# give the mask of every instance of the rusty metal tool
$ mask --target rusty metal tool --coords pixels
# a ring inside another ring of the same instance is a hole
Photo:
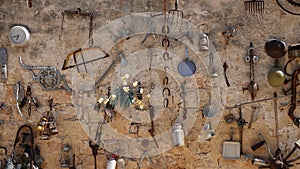
[[[284,157],[283,160],[286,161],[296,150],[300,148],[300,140],[296,141],[298,142],[295,142],[293,149],[287,154],[288,155]]]
[[[251,106],[252,108],[251,118],[248,126],[248,129],[251,129],[252,125],[253,122],[257,120],[258,116],[259,106]]]
[[[109,55],[109,54],[101,48],[99,47],[94,47],[90,48],[83,48],[85,49],[79,48],[79,49],[72,52],[68,54],[64,61],[64,63],[62,69],[63,70],[65,70],[76,67],[77,69],[78,72],[79,70],[78,66],[83,65],[84,65],[86,72],[87,72],[86,68],[86,64],[91,63],[98,60],[104,59],[110,56]],[[103,54],[104,52],[104,56],[95,58],[91,60],[85,61],[83,54],[84,51],[88,51],[91,50],[100,50]],[[80,52],[83,63],[77,63],[77,58],[76,54]],[[73,57],[73,58],[75,65],[69,65],[69,62],[71,57]]]
[[[61,75],[59,71],[57,70],[55,66],[30,66],[23,63],[21,56],[19,56],[19,61],[21,65],[21,66],[30,71],[34,81],[37,81],[40,86],[45,90],[61,90],[72,91],[72,89],[67,84],[65,75]],[[34,71],[35,70],[40,70],[37,75]],[[64,86],[60,86],[61,84],[62,81]]]
[[[163,48],[164,46],[165,53],[164,51],[163,58],[165,61],[171,59],[169,54],[168,51],[167,52],[169,45],[170,47],[170,42],[167,35],[169,33],[170,29],[167,23],[167,2],[168,1],[164,0],[164,12],[163,10],[164,18],[164,24],[162,28],[163,35],[162,46]]]
[[[105,71],[101,76],[101,77],[98,78],[95,83],[95,87],[97,88],[101,87],[99,86],[100,84],[106,77],[110,72],[117,64],[118,63],[119,63],[121,59],[119,55],[118,57],[115,58],[115,60],[113,60],[111,64]]]
[[[158,142],[157,141],[155,137],[155,133],[154,118],[155,114],[154,113],[154,107],[150,105],[149,107],[149,111],[151,123],[151,129],[148,130],[148,131],[152,137],[154,141],[157,148],[159,148]]]
[[[130,125],[129,129],[129,133],[134,134],[136,134],[136,138],[138,138],[139,130],[140,125],[141,127],[141,123],[137,122],[132,122],[128,125]]]
[[[97,158],[99,145],[97,144],[93,144],[93,142],[91,141],[89,141],[89,146],[92,150],[92,154],[94,158],[94,169],[97,169]]]
[[[18,167],[19,166],[21,165],[22,167],[29,166],[30,166],[30,169],[34,169],[32,168],[36,166],[35,161],[36,157],[34,147],[34,134],[31,126],[26,124],[21,126],[20,126],[18,130],[15,138],[13,146],[13,150],[12,155],[16,161]],[[23,154],[28,154],[28,156],[18,156],[17,153],[21,151],[19,150],[24,151]],[[26,129],[27,127],[27,131]]]
[[[171,92],[168,86],[169,79],[167,75],[167,71],[166,73],[168,67],[165,67],[165,74],[164,72],[165,76],[163,80],[163,83],[164,87],[162,91],[162,95],[164,98],[163,103],[163,105],[166,109],[169,105],[169,97],[171,96]]]
[[[274,92],[274,98],[276,98],[272,101],[274,101],[274,105],[275,121],[275,127],[276,143],[278,149],[279,147],[279,133],[278,124],[279,126],[278,117],[278,111],[277,100],[278,96],[276,92]]]
[[[178,24],[178,20],[180,23],[179,28],[181,28],[182,23],[184,14],[182,13],[184,12],[178,9],[178,4],[179,4],[178,0],[175,0],[175,7],[174,9],[170,9],[168,12],[168,19],[171,15],[172,20],[171,18],[171,27],[174,21],[174,17],[176,17],[176,21],[175,26],[179,25]]]
[[[237,122],[239,130],[239,134],[240,140],[239,138],[240,146],[240,154],[243,154],[243,126],[245,125],[247,125],[245,124],[249,122],[247,122],[243,119],[242,112],[242,110],[240,106],[239,109],[239,119],[238,117]]]
[[[63,27],[65,15],[74,15],[88,17],[90,18],[89,33],[88,37],[89,41],[89,45],[90,47],[93,46],[93,41],[92,37],[93,33],[93,13],[89,12],[82,12],[81,8],[77,8],[76,10],[65,10],[61,13],[62,17],[61,27],[61,31],[59,36],[59,40],[61,40],[62,34],[64,28]]]
[[[243,119],[241,106],[239,105],[238,104],[236,108],[239,108],[239,118],[237,118],[232,114],[231,113],[225,116],[224,119],[225,120],[227,124],[229,124],[235,121],[236,121],[239,129],[239,134],[240,150],[240,154],[243,154],[243,128],[248,122],[245,121],[245,119]]]
[[[273,157],[273,155],[270,149],[270,148],[264,138],[262,134],[260,132],[258,135],[261,140],[264,141],[264,144],[270,156]]]
[[[223,73],[226,83],[227,87],[230,87],[230,85],[229,81],[227,77],[227,72],[226,74],[228,67],[228,66],[226,62],[226,60],[223,65],[223,67],[224,73]]]
[[[244,1],[244,3],[245,11],[250,15],[263,15],[264,13],[264,0],[248,0]]]
[[[28,85],[26,91],[24,99],[22,100],[19,106],[21,109],[26,105],[24,104],[28,104],[28,109],[27,111],[29,117],[31,114],[31,107],[34,106],[36,107],[36,110],[39,106],[39,102],[36,97],[34,97],[32,96],[31,87],[32,86]]]
[[[98,124],[95,137],[96,144],[101,148],[99,149],[103,149],[104,145],[102,141],[101,140],[102,133],[103,127],[104,123],[105,125],[105,120],[102,122],[99,121]]]
[[[94,158],[94,169],[97,169],[97,160],[98,150],[101,149],[99,150],[104,150],[105,153],[104,145],[102,141],[101,140],[103,125],[105,124],[105,120],[101,122],[99,120],[97,129],[96,133],[95,138],[96,143],[91,140],[89,142],[89,146],[92,150],[92,154]]]
[[[255,81],[254,80],[254,63],[257,63],[259,61],[259,57],[255,55],[254,54],[254,49],[253,44],[254,43],[250,42],[250,48],[249,46],[248,52],[244,59],[245,59],[246,62],[249,62],[250,70],[250,83],[246,86],[248,87],[243,87],[243,93],[246,89],[247,90],[250,92],[252,100],[254,100],[259,89],[259,88]]]
[[[286,1],[276,0],[277,5],[283,10],[288,13],[294,15],[298,15],[299,17],[300,13],[297,11],[297,7],[300,7],[300,3],[294,0],[285,0],[290,4],[286,5],[288,3],[282,3]],[[295,7],[290,7],[293,6]]]
[[[291,88],[292,92],[291,103],[291,107],[289,108],[289,112],[288,114],[289,116],[292,120],[296,126],[300,127],[300,118],[296,118],[294,114],[295,108],[296,110],[297,100],[297,87],[298,75],[300,71],[300,68],[296,69],[293,73],[292,78]]]

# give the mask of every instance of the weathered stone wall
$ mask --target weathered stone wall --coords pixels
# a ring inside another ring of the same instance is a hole
[[[83,111],[78,109],[76,103],[80,101],[84,104],[90,106],[94,104],[89,102],[90,94],[58,90],[52,91],[44,91],[33,79],[29,71],[20,66],[18,56],[22,56],[24,63],[31,65],[54,65],[61,73],[66,75],[66,80],[70,87],[76,89],[75,79],[80,79],[84,89],[90,89],[84,82],[95,80],[89,74],[83,75],[77,74],[76,68],[62,71],[63,61],[69,53],[80,48],[88,48],[89,17],[65,16],[64,28],[61,41],[59,38],[63,10],[74,10],[79,7],[84,11],[88,11],[94,13],[93,28],[93,37],[95,46],[100,46],[112,56],[116,57],[121,48],[124,52],[126,57],[135,56],[127,51],[134,53],[142,48],[149,49],[153,47],[159,48],[163,36],[158,34],[154,38],[150,36],[143,47],[140,42],[144,34],[134,36],[130,34],[130,29],[141,27],[147,27],[147,21],[137,20],[135,25],[126,25],[129,30],[130,39],[125,41],[126,31],[123,37],[118,39],[123,33],[111,31],[114,36],[100,32],[110,31],[101,29],[116,20],[131,14],[148,12],[155,13],[163,11],[163,1],[156,1],[136,0],[130,1],[116,0],[112,1],[96,0],[81,1],[77,0],[60,1],[56,0],[48,1],[44,0],[32,1],[32,8],[28,8],[26,0],[2,0],[0,10],[0,45],[8,49],[8,79],[6,83],[0,83],[0,101],[7,105],[0,110],[1,130],[0,144],[8,148],[8,155],[12,152],[14,139],[19,126],[25,124],[31,124],[36,135],[35,144],[41,146],[41,153],[44,159],[43,168],[51,169],[59,168],[60,150],[63,143],[71,143],[76,157],[76,168],[93,168],[94,164],[91,150],[88,143],[89,139],[88,125],[79,122]],[[260,20],[246,16],[243,1],[229,0],[212,1],[208,0],[179,0],[179,9],[183,11],[185,20],[195,26],[199,32],[203,31],[200,25],[204,23],[208,25],[208,36],[217,56],[216,62],[221,63],[227,62],[229,67],[227,73],[231,86],[222,88],[225,100],[223,107],[224,111],[218,113],[220,119],[213,125],[217,136],[209,141],[199,141],[199,135],[202,130],[206,120],[202,115],[203,106],[209,103],[209,93],[215,83],[220,86],[224,86],[223,70],[219,63],[217,68],[220,81],[215,82],[208,77],[207,69],[202,67],[208,63],[202,63],[203,59],[195,60],[200,57],[204,58],[205,54],[195,50],[190,52],[191,58],[196,62],[198,67],[196,78],[198,91],[198,97],[200,103],[194,112],[195,118],[191,128],[185,139],[186,146],[173,148],[152,157],[152,165],[145,159],[142,164],[142,168],[185,168],[189,169],[238,168],[258,168],[251,164],[251,159],[231,160],[222,159],[222,142],[230,139],[230,127],[234,127],[234,141],[239,139],[237,123],[226,124],[222,117],[232,112],[238,118],[238,109],[225,109],[240,103],[252,101],[248,91],[243,92],[242,87],[246,87],[249,82],[249,65],[243,61],[251,42],[253,42],[255,54],[260,57],[260,61],[255,64],[255,80],[259,87],[256,100],[273,97],[275,91],[282,97],[282,86],[275,88],[268,84],[267,77],[269,70],[274,66],[274,59],[268,56],[264,50],[265,42],[272,38],[278,38],[289,44],[296,44],[299,40],[299,25],[298,17],[283,12],[274,1],[265,0],[265,15]],[[247,124],[244,128],[243,146],[245,155],[258,155],[269,158],[263,147],[254,152],[249,147],[259,140],[257,134],[262,133],[274,153],[276,149],[275,126],[273,100],[259,102],[259,113],[258,120],[253,123],[250,130]],[[284,155],[290,151],[299,137],[299,131],[288,116],[290,97],[278,98],[280,147]],[[30,118],[34,123],[30,123],[20,116],[17,110],[13,87],[19,80],[25,86],[32,85],[32,95],[39,99],[41,105],[37,110],[33,109]],[[36,128],[37,123],[43,112],[49,110],[46,99],[53,96],[55,106],[54,110],[59,134],[51,136],[49,140],[40,140]],[[17,24],[27,25],[31,33],[31,40],[25,47],[20,49],[12,46],[8,38],[8,34],[11,27]],[[177,41],[170,37],[171,44],[170,51],[174,53],[174,60],[180,61],[184,55],[184,44],[195,45],[189,41],[196,42],[198,35],[191,35],[182,39],[177,47]],[[120,118],[121,111],[108,126],[132,139],[136,139],[127,133],[130,120]],[[170,128],[171,122],[175,115],[167,111],[156,120],[158,131]],[[89,69],[96,69],[97,77],[112,61],[108,60],[92,65]],[[230,37],[227,46],[225,38],[222,34],[226,29],[226,24],[237,28],[234,36]],[[98,168],[106,168],[107,158],[100,149],[97,159]],[[242,106],[242,112],[246,121],[250,120],[252,111],[251,104]],[[161,54],[164,48],[160,48],[154,59],[154,67],[162,63]],[[124,157],[127,168],[136,168],[137,164],[133,159]],[[115,77],[110,77],[104,83],[112,82],[114,78],[124,76],[122,69],[117,68]],[[174,100],[180,102],[180,83],[172,84],[178,97]],[[111,36],[115,38],[115,46],[110,47],[105,39]],[[164,76],[162,71],[156,76],[155,83],[160,84]],[[138,60],[141,65],[149,65],[149,58]],[[174,0],[167,1],[167,10],[174,7]],[[141,127],[141,136],[147,136],[147,128]],[[278,61],[281,66],[288,60],[286,56]],[[107,91],[96,91],[96,98]],[[97,120],[98,114],[92,114],[92,120]],[[133,69],[138,63],[134,61],[130,63]],[[152,77],[145,72],[145,79]],[[182,57],[175,58],[175,54],[181,54]],[[123,29],[115,25],[116,30]],[[160,91],[153,90],[158,95]],[[175,74],[173,70],[169,75]],[[147,28],[142,33],[148,32]],[[287,84],[284,88],[290,88]],[[102,37],[97,35],[108,35]]]

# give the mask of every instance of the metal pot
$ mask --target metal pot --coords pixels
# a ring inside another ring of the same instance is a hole
[[[265,43],[265,50],[268,55],[273,58],[278,59],[284,56],[287,50],[287,48],[286,43],[280,40],[276,39],[271,39]]]
[[[284,83],[285,77],[284,73],[278,66],[278,62],[279,58],[281,58],[286,54],[287,50],[287,48],[286,43],[280,40],[276,39],[271,39],[265,43],[265,50],[267,54],[271,57],[276,59],[276,62],[274,67],[272,68],[271,69],[268,74],[268,81],[271,86],[276,87],[280,86]]]

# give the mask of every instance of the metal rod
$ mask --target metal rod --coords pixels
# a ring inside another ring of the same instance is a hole
[[[86,73],[87,73],[87,69],[85,60],[81,49],[80,51],[81,57],[83,62]],[[77,65],[78,67],[78,64]]]
[[[275,120],[275,127],[276,139],[276,143],[278,149],[279,147],[279,138],[278,123],[278,113],[277,108],[278,110],[277,103],[277,94],[275,91],[274,96],[274,106]]]
[[[231,109],[238,108],[243,105],[255,103],[266,101],[275,99],[288,97],[293,96],[291,94],[289,95],[285,95],[279,96],[275,98],[274,97],[270,98],[268,98],[252,101],[240,103],[230,107],[225,107],[225,109]]]
[[[115,61],[114,59],[113,61],[109,67],[107,69],[97,81],[96,80],[95,86],[98,87],[99,87],[100,83],[102,82],[111,70],[111,69],[115,67],[115,65],[119,62],[120,58],[121,57],[116,57]]]

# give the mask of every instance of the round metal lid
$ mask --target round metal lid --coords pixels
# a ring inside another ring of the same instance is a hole
[[[203,115],[207,118],[212,118],[217,112],[216,108],[212,105],[206,105],[203,109]]]
[[[265,46],[265,50],[268,55],[273,58],[277,58],[276,59],[280,58],[284,56],[287,50],[287,48],[286,43],[280,40],[276,39],[270,39],[270,40],[266,42]]]

